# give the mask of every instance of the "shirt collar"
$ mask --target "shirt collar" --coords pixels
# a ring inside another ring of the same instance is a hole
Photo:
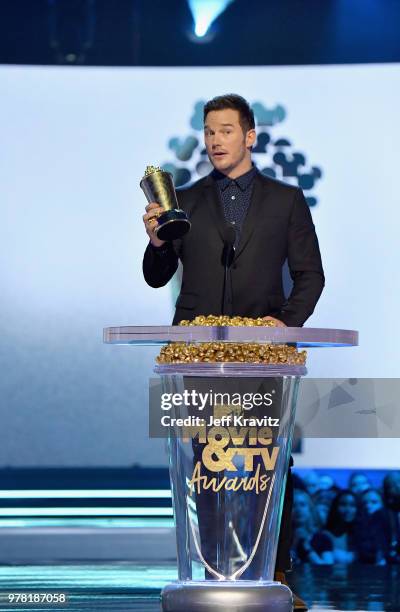
[[[255,176],[258,171],[254,164],[251,169],[244,174],[237,178],[233,179],[223,174],[215,169],[211,173],[218,186],[221,191],[224,191],[231,183],[235,183],[244,192],[251,184]]]

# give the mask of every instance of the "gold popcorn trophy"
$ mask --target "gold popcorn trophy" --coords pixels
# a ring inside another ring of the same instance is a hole
[[[152,166],[146,166],[145,174],[140,183],[140,186],[144,193],[148,202],[157,202],[165,211],[158,216],[157,221],[157,225],[154,230],[155,233],[160,240],[169,241],[180,238],[189,231],[191,224],[185,212],[179,208],[172,176],[169,172],[164,171],[158,167]]]

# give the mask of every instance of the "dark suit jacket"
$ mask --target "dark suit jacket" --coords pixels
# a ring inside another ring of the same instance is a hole
[[[231,278],[234,315],[253,317],[273,315],[289,326],[301,326],[312,313],[324,287],[324,277],[318,242],[308,205],[300,189],[257,173],[254,179],[252,198],[242,229],[240,240],[231,269]],[[143,271],[146,282],[153,287],[163,286],[171,279],[178,266],[178,260],[182,260],[183,272],[181,291],[176,303],[176,310],[173,323],[177,324],[182,319],[193,319],[196,315],[221,314],[221,309],[224,269],[221,261],[225,221],[217,187],[210,174],[192,185],[177,192],[179,205],[187,214],[192,224],[191,230],[183,238],[156,249],[149,244],[144,254]],[[294,283],[290,296],[285,300],[282,282],[282,267],[286,259]]]

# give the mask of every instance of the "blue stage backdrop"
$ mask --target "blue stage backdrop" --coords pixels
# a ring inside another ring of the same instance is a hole
[[[147,164],[161,164],[173,172],[178,185],[197,178],[210,171],[202,146],[201,111],[204,100],[223,92],[238,91],[253,104],[260,132],[253,159],[263,172],[304,188],[318,232],[326,275],[326,289],[308,326],[360,329],[360,348],[309,351],[309,373],[315,377],[387,377],[400,375],[398,356],[398,315],[400,311],[398,230],[400,218],[396,183],[399,165],[400,126],[398,111],[400,100],[400,65],[361,65],[357,66],[158,69],[0,67],[1,129],[0,198],[1,341],[0,348],[0,467],[126,467],[134,465],[165,465],[163,441],[147,439],[147,382],[157,350],[102,345],[102,328],[110,325],[171,323],[174,286],[153,290],[142,280],[141,260],[147,241],[141,219],[145,202],[138,184]],[[307,442],[297,465],[395,468],[400,462],[396,441],[359,441],[350,445],[324,440],[324,454],[317,440]]]

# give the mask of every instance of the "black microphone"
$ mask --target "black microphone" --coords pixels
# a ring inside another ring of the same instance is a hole
[[[229,268],[231,267],[235,253],[235,249],[234,245],[236,240],[236,232],[234,226],[229,224],[225,226],[222,237],[223,237],[224,244],[221,261],[224,268],[224,278],[221,311],[223,315],[232,315],[232,295],[231,280],[229,272]]]

